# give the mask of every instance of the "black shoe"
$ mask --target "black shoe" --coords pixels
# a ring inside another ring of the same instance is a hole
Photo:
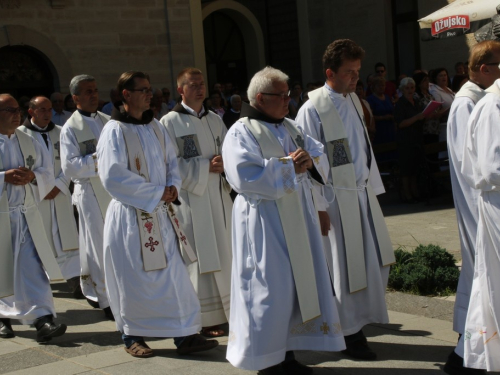
[[[75,299],[84,299],[85,297],[83,294],[80,283],[80,278],[81,277],[77,276],[70,279],[66,280],[67,283],[70,291]]]
[[[7,318],[4,318],[0,319],[0,338],[11,338],[15,337],[15,334],[12,328],[11,321],[11,320]]]
[[[100,307],[98,302],[92,300],[88,298],[86,298],[87,301],[90,306],[97,309]]]
[[[377,356],[376,353],[371,350],[366,342],[362,340],[353,342],[349,343],[346,343],[346,349],[341,352],[351,357],[356,359],[367,360],[376,360]]]
[[[56,325],[53,321],[53,315],[47,315],[37,319],[34,324],[37,331],[37,337],[36,341],[40,343],[45,343],[50,341],[53,337],[57,337],[61,336],[66,332],[67,326],[63,324]]]
[[[263,369],[258,371],[257,374],[258,375],[284,375],[289,374],[283,370],[281,362],[280,364]]]
[[[310,375],[314,372],[313,368],[307,366],[301,363],[294,359],[294,360],[283,362],[281,363],[284,373],[288,375]]]
[[[463,359],[459,355],[452,351],[449,356],[447,361],[443,369],[444,372],[450,375],[479,375],[486,374],[485,370],[469,368],[465,368],[463,365]]]
[[[110,308],[111,307],[106,307],[108,308],[104,308],[103,311],[106,318],[110,320],[115,321],[114,315],[113,314]]]

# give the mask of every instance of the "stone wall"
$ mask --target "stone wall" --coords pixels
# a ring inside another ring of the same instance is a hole
[[[160,88],[164,86],[172,87],[171,76],[172,65],[174,78],[182,68],[193,64],[193,52],[189,0],[167,0],[169,25],[172,47],[172,62],[169,54],[164,4],[163,0],[0,0],[0,46],[25,44],[36,48],[52,61],[59,79],[56,85],[62,92],[67,93],[69,81],[73,75],[84,73],[95,76],[103,99],[107,100],[108,90],[115,86],[120,73],[129,70],[142,70],[150,74],[152,86]]]

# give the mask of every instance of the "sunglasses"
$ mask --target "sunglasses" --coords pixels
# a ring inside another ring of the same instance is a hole
[[[22,109],[19,107],[15,108],[11,107],[7,107],[3,109],[0,109],[0,111],[4,111],[8,112],[12,114],[21,113]]]

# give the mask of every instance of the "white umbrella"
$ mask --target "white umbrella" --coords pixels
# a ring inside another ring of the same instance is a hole
[[[492,16],[496,14],[496,7],[500,4],[500,0],[457,0],[425,17],[419,20],[421,31],[421,40],[430,40],[453,37],[477,31],[481,27],[489,22]]]

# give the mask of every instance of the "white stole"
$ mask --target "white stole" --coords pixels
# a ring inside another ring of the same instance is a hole
[[[28,225],[29,230],[37,251],[39,257],[47,273],[52,281],[64,280],[57,262],[54,256],[53,249],[50,244],[45,231],[43,221],[29,183],[25,187],[24,215]],[[32,170],[36,157],[36,151],[33,142],[33,138],[25,133],[16,129],[16,135],[18,138],[22,154],[25,161],[25,167]]]
[[[12,237],[9,213],[9,206],[6,183],[4,181],[4,186],[2,191],[0,191],[0,238],[2,242],[0,245],[0,266],[1,270],[0,275],[0,299],[14,294],[14,258],[12,244]],[[0,171],[4,171],[2,158],[0,156]]]
[[[216,236],[212,221],[212,214],[210,200],[208,194],[200,195],[187,191],[193,226],[193,230],[196,250],[199,264],[200,274],[215,272],[221,270]],[[195,126],[190,123],[191,120],[202,121],[199,119],[189,115],[179,114],[170,118],[172,122],[179,150],[180,157],[189,156],[184,152],[188,150],[193,157],[201,155],[201,150],[196,132]],[[202,243],[205,251],[198,251]]]
[[[357,186],[354,167],[344,124],[328,93],[327,89],[323,87],[309,93],[309,97],[318,113],[323,126],[323,130],[327,146],[327,155],[330,163],[333,185],[340,212],[345,243],[349,289],[351,293],[367,288],[367,283],[363,241],[358,192],[365,188]],[[396,262],[392,244],[378,200],[368,180],[366,184],[367,194],[379,248],[382,266],[387,266]],[[363,111],[357,95],[348,94],[352,99],[362,123],[365,138],[369,143],[369,138],[366,132]],[[369,153],[372,146],[368,143]]]
[[[467,81],[460,89],[455,96],[455,98],[462,97],[466,97],[470,98],[476,105],[480,99],[486,95],[486,94],[485,90],[481,89],[477,84],[470,82],[472,81]]]
[[[87,156],[87,147],[95,150],[97,143],[96,139],[90,128],[85,122],[81,114],[75,112],[72,117],[68,120],[66,124],[73,129],[78,142],[80,146],[81,156]],[[94,177],[90,177],[89,179],[100,208],[103,220],[105,219],[107,208],[111,200],[111,196],[109,194],[104,188],[98,176]],[[108,117],[97,112],[104,125],[108,121]]]
[[[303,323],[321,316],[314,266],[306,224],[302,211],[302,204],[298,192],[294,191],[275,201],[277,206],[286,242],[296,288]],[[287,156],[278,140],[269,129],[257,121],[246,117],[238,119],[243,123],[256,139],[261,149],[264,158],[269,159],[273,157],[282,158]],[[300,131],[289,121],[285,120],[284,124],[293,141],[297,145],[296,140],[302,138]],[[289,162],[286,158],[282,162]]]
[[[79,242],[77,226],[75,221],[73,207],[70,199],[60,192],[54,199],[55,208],[59,231],[59,235],[61,242],[63,251],[69,251],[79,249]],[[60,153],[59,149],[61,128],[56,126],[49,132],[53,150],[53,157],[54,177],[57,178],[61,171]],[[39,210],[42,216],[48,240],[54,250],[54,254],[56,255],[52,234],[52,227],[51,223],[52,219],[50,200],[42,200],[39,205]],[[34,137],[35,132],[22,125],[18,129]]]

